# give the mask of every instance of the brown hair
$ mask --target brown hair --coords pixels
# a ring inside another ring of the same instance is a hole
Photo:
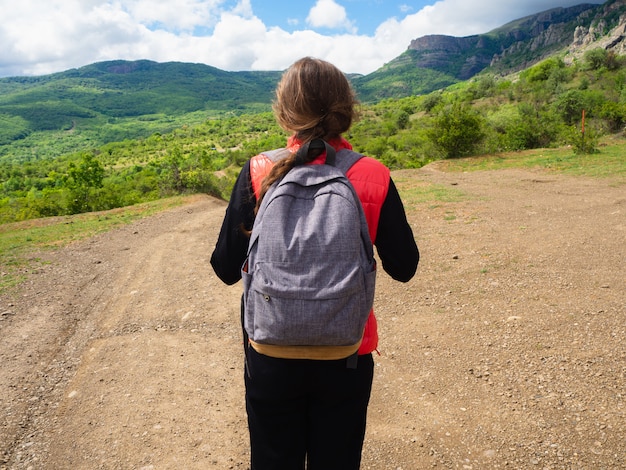
[[[273,110],[278,123],[284,130],[294,134],[304,144],[318,138],[326,140],[336,138],[349,129],[353,121],[358,117],[357,110],[358,101],[349,81],[343,72],[329,62],[309,57],[305,57],[295,62],[283,75],[277,87]],[[257,204],[257,209],[263,197],[269,187],[295,166],[295,153],[290,156],[276,163],[262,183],[260,194]],[[305,161],[312,161],[320,154],[321,150],[311,149]]]

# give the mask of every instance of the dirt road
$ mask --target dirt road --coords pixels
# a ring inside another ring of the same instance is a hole
[[[380,274],[376,300],[381,339],[363,459],[363,469],[626,469],[626,194],[623,183],[516,170],[454,174],[429,166],[420,170],[398,172],[393,175],[403,194],[423,258],[415,280],[401,285]],[[208,263],[226,204],[207,197],[195,197],[189,204],[44,256],[46,263],[34,271],[19,291],[0,297],[0,469],[248,469],[248,449],[243,396],[242,348],[239,319],[240,285],[225,287],[213,274]],[[411,188],[430,185],[459,193],[452,202],[419,202]]]

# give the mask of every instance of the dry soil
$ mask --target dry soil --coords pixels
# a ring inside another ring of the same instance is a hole
[[[376,299],[381,338],[363,457],[362,469],[626,469],[626,194],[623,181],[560,176],[540,171],[510,170],[450,174],[432,164],[420,170],[396,172],[392,176],[406,193],[406,209],[423,257],[416,278],[407,284],[396,283],[380,273]],[[209,262],[226,203],[209,197],[196,197],[185,205],[42,256],[43,260],[19,289],[0,297],[0,469],[247,469],[249,452],[244,404],[242,346],[239,317],[240,285],[225,287],[212,272]],[[448,202],[420,202],[412,189],[431,185],[459,195]]]

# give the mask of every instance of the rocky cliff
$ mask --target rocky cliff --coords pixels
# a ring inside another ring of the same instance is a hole
[[[588,50],[600,47],[613,52],[618,55],[626,55],[626,11],[626,0],[619,0],[612,2],[607,2],[599,15],[594,18],[594,22],[589,27],[581,25],[577,26],[574,32],[573,40],[569,46],[566,61],[572,61],[581,56]]]
[[[415,67],[439,71],[460,80],[465,80],[488,68],[497,73],[508,73],[525,68],[555,53],[565,50],[574,58],[588,48],[601,47],[612,50],[619,54],[626,52],[626,0],[612,0],[601,5],[583,4],[568,8],[557,8],[517,20],[485,34],[466,37],[456,37],[440,35],[425,36],[413,40],[405,53],[387,65],[393,67],[395,62],[405,65],[410,61]]]

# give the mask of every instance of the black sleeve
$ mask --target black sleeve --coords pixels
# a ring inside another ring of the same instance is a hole
[[[251,230],[254,220],[254,211],[256,200],[252,188],[250,174],[250,165],[249,160],[242,169],[235,183],[215,248],[212,254],[210,262],[217,276],[225,283],[229,285],[236,284],[241,278],[241,267],[247,255],[249,237],[245,230]]]
[[[382,206],[376,238],[376,248],[384,269],[393,279],[403,282],[409,281],[415,274],[419,260],[419,251],[405,213],[404,207],[394,183],[391,179],[387,196]]]

